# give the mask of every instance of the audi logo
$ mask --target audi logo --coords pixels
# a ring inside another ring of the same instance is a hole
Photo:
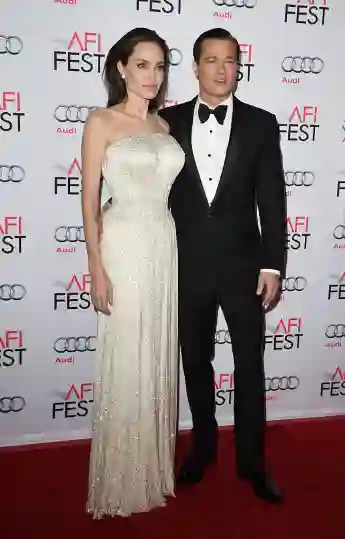
[[[87,117],[91,110],[95,109],[97,107],[92,107],[72,105],[68,106],[64,105],[59,105],[54,112],[54,117],[58,122],[85,123]]]
[[[327,326],[325,333],[326,337],[331,339],[336,338],[340,338],[345,337],[345,324],[330,324],[332,325]]]
[[[1,165],[0,163],[0,182],[6,183],[9,182],[17,183],[22,182],[25,176],[25,172],[23,168],[21,166],[17,165]]]
[[[279,391],[294,390],[298,388],[300,382],[298,376],[282,376],[284,377],[265,378],[265,391]]]
[[[324,62],[321,58],[317,57],[312,58],[310,57],[302,57],[298,56],[294,57],[290,56],[286,56],[281,65],[283,71],[288,73],[292,72],[296,73],[315,74],[320,74],[324,67]]]
[[[85,242],[84,231],[83,226],[61,226],[56,228],[54,236],[57,242]]]
[[[183,57],[182,53],[179,49],[175,48],[171,48],[169,51],[169,64],[174,67],[180,65],[182,61]]]
[[[285,183],[287,187],[293,187],[291,186],[300,187],[302,186],[307,187],[313,185],[315,178],[314,173],[310,171],[286,171],[284,175],[285,175]]]
[[[230,344],[231,342],[231,340],[230,335],[228,330],[217,330],[215,336],[215,343],[218,344]]]
[[[94,336],[80,336],[78,337],[62,337],[57,339],[54,344],[54,350],[58,353],[62,353],[67,352],[71,353],[76,352],[83,352],[90,351],[92,352],[96,350],[95,339],[97,338]]]
[[[307,282],[306,278],[300,276],[298,277],[288,277],[284,279],[283,278],[282,287],[282,291],[290,291],[288,292],[295,291],[302,291],[306,288],[307,284]]]
[[[6,54],[17,55],[22,51],[23,47],[23,43],[21,39],[17,36],[10,36],[0,35],[0,54]]]
[[[339,224],[339,226],[338,224],[334,230],[333,235],[333,237],[337,240],[344,240],[345,238],[345,224]]]
[[[213,2],[216,6],[221,7],[236,7],[240,8],[244,7],[249,8],[253,8],[257,5],[257,0],[213,0]]]
[[[24,409],[26,402],[24,398],[20,396],[14,396],[12,397],[0,397],[0,413],[5,413],[14,412],[16,413],[21,411]]]
[[[26,291],[25,287],[19,284],[3,284],[1,285],[0,286],[0,300],[5,301],[15,300],[16,301],[22,300],[26,293]]]

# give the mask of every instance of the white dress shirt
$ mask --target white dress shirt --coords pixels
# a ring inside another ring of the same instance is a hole
[[[205,193],[207,200],[211,204],[216,192],[220,179],[224,164],[228,144],[231,131],[233,110],[233,98],[232,94],[220,104],[228,107],[224,123],[220,125],[215,117],[212,113],[206,122],[202,123],[199,118],[198,111],[200,103],[210,106],[199,97],[196,101],[194,112],[192,131],[192,148],[196,164]],[[279,271],[271,269],[262,269],[261,271],[271,272],[280,275]],[[216,107],[208,107],[211,109]]]

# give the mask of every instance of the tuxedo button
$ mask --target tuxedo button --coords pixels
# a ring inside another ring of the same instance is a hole
[[[208,154],[208,157],[211,157],[211,154]]]
[[[209,181],[212,181],[212,178],[210,176]]]

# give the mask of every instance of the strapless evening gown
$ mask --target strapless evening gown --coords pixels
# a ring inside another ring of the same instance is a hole
[[[174,496],[174,461],[177,412],[178,367],[177,302],[178,285],[176,232],[173,219],[168,206],[168,196],[173,183],[184,164],[184,153],[176,141],[169,135],[161,133],[123,136],[107,148],[103,169],[103,175],[113,202],[103,216],[103,230],[100,246],[103,265],[114,287],[114,302],[110,316],[98,313],[97,371],[95,380],[87,510],[95,519],[107,515],[127,516],[165,505],[167,496]]]

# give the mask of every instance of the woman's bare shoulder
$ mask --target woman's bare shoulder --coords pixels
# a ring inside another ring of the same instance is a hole
[[[99,123],[104,122],[108,122],[110,118],[114,118],[114,115],[116,115],[116,110],[113,108],[101,107],[97,107],[93,109],[92,109],[89,114],[87,120],[88,122]]]

